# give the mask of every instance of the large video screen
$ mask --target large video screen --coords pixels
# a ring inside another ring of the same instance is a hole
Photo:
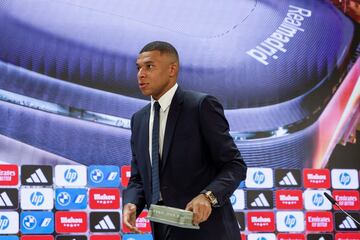
[[[348,161],[347,167],[353,170],[360,169],[358,149],[354,156],[346,155],[334,158],[332,154],[338,143],[355,142],[356,128],[360,118],[360,70],[359,23],[340,10],[330,1],[285,0],[281,1],[261,0],[230,0],[225,4],[220,1],[199,0],[195,1],[135,1],[55,0],[0,0],[0,163],[20,165],[109,165],[121,167],[128,166],[131,160],[130,137],[130,119],[133,114],[149,103],[149,98],[142,96],[138,88],[135,62],[139,51],[147,43],[155,40],[168,41],[176,47],[180,56],[180,72],[178,83],[184,89],[200,91],[213,95],[223,104],[231,134],[249,168],[280,169],[298,169],[341,168],[342,162]],[[355,12],[358,6],[356,1],[350,1]]]

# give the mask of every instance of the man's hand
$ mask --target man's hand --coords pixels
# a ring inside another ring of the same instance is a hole
[[[185,209],[186,210],[191,211],[194,213],[193,218],[193,224],[197,225],[202,222],[206,221],[210,215],[212,211],[212,208],[208,200],[204,195],[205,194],[199,194],[199,195],[190,201],[187,205]]]
[[[143,233],[137,228],[136,227],[136,205],[135,205],[131,203],[128,203],[124,206],[123,211],[123,222],[125,225],[131,232],[136,233]]]

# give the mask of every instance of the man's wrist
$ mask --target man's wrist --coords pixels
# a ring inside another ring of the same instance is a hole
[[[213,192],[208,190],[204,190],[200,192],[202,193],[200,194],[203,194],[209,202],[212,207],[214,207],[218,204],[218,200],[217,199],[213,193]]]

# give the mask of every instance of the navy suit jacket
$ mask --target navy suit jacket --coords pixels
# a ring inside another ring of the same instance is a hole
[[[218,239],[227,239],[232,240],[240,238],[239,228],[229,198],[242,180],[246,178],[246,166],[229,132],[229,126],[224,114],[223,108],[216,98],[205,94],[189,91],[184,91],[179,86],[171,102],[165,131],[163,151],[160,169],[160,188],[164,205],[184,209],[188,203],[204,189],[212,191],[219,201],[219,207],[214,207],[208,220],[200,224],[200,230],[194,230],[171,227],[170,236],[174,239],[185,240]],[[123,195],[123,203],[133,203],[137,205],[138,215],[145,206],[149,207],[151,203],[151,165],[149,153],[149,129],[150,103],[142,109],[133,115],[131,123],[132,132],[131,143],[133,158],[131,164],[131,175],[129,184]]]

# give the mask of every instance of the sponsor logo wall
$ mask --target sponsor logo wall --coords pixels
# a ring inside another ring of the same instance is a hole
[[[0,240],[88,240],[122,240],[123,231],[120,226],[121,204],[120,170],[118,166],[103,166],[59,165],[55,166],[43,165],[0,165]],[[151,230],[149,221],[145,219],[146,214],[142,214],[144,218],[143,224],[147,233],[138,238],[133,234],[136,238],[127,237],[129,239],[151,239]]]
[[[99,239],[103,240],[138,239],[152,239],[150,222],[146,219],[147,211],[143,211],[136,221],[136,225],[144,234],[132,234],[121,222],[121,189],[126,188],[130,174],[130,166],[124,166],[121,170],[115,166],[100,166],[58,165],[54,167],[41,165],[0,165],[0,240],[5,239],[68,240]],[[276,239],[325,239],[360,239],[360,226],[352,219],[330,203],[324,196],[325,192],[333,196],[340,206],[349,212],[352,217],[359,221],[360,217],[359,186],[359,172],[352,169],[289,169],[249,168],[247,180],[233,194],[229,199],[234,208],[242,238],[267,240]]]
[[[352,169],[283,169],[257,168],[249,168],[245,186],[242,190],[245,194],[241,195],[237,194],[237,202],[244,202],[245,208],[241,209],[234,205],[235,211],[242,211],[242,216],[237,213],[237,218],[242,231],[247,235],[247,239],[265,240],[278,239],[288,240],[293,239],[320,239],[324,240],[331,239],[360,239],[360,226],[348,216],[341,212],[339,208],[335,206],[325,197],[324,193],[327,193],[335,199],[341,207],[350,213],[350,215],[358,221],[360,220],[359,183],[359,171]]]

